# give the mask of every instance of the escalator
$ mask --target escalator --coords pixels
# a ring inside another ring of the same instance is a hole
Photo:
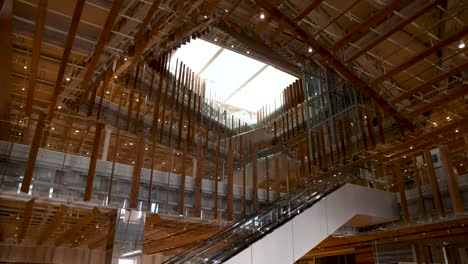
[[[254,214],[233,224],[233,225],[196,246],[169,259],[164,263],[168,264],[185,263],[256,263],[292,263],[301,257],[308,251],[355,216],[366,216],[368,221],[374,224],[397,220],[399,216],[396,204],[395,195],[392,193],[350,184],[359,177],[348,174],[339,174],[325,177],[308,182],[302,187],[281,197],[278,201],[269,206],[258,211]]]

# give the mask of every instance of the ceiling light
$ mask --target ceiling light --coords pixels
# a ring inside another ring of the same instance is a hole
[[[465,44],[463,40],[460,40],[460,42],[458,46],[459,49],[461,49],[465,48]]]
[[[63,107],[59,106],[56,108],[60,109]]]
[[[313,50],[310,46],[308,49],[309,54],[310,52],[311,54]]]
[[[25,64],[23,68],[25,69],[28,69],[28,66],[26,65]]]
[[[263,19],[261,20],[265,19],[265,14],[263,13],[260,14],[260,19]]]
[[[231,48],[234,48],[234,45],[231,45]]]
[[[439,125],[435,122],[433,122],[434,127],[435,126],[437,126]]]
[[[250,54],[250,51],[248,50],[245,52],[248,54]]]
[[[228,13],[228,9],[225,9],[225,12]]]
[[[114,79],[117,79],[119,77],[116,75],[115,74]]]
[[[206,15],[204,15],[204,18],[207,19],[209,17]]]
[[[451,118],[452,117],[448,116],[447,115],[446,120],[451,120]]]
[[[110,91],[106,91],[107,94],[110,94]]]
[[[127,57],[124,57],[124,61],[127,61],[128,60]]]
[[[458,133],[460,131],[457,129],[455,129],[455,133]]]
[[[66,77],[66,80],[67,82],[71,80],[71,78],[70,77]]]
[[[23,88],[21,88],[22,91],[26,91],[25,90],[24,86]]]
[[[219,40],[216,38],[214,38],[214,41],[217,42]]]

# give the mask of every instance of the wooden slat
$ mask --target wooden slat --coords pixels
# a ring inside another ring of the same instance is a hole
[[[125,127],[126,131],[129,131],[131,122],[133,118],[132,118],[134,99],[135,92],[138,80],[139,74],[140,63],[138,63],[135,69],[135,76],[132,88],[131,89],[129,97],[129,104],[127,110],[127,114],[126,123]]]
[[[343,120],[343,125],[345,138],[346,146],[346,156],[348,160],[351,160],[352,154],[353,154],[351,138],[350,130],[349,125],[349,121],[347,117],[344,117]]]
[[[104,50],[104,45],[108,42],[114,23],[118,16],[120,10],[125,0],[112,0],[112,6],[110,10],[107,18],[98,40],[94,48],[93,54],[90,58],[90,60],[87,65],[86,71],[85,71],[81,85],[82,89],[85,91],[84,96],[89,88],[89,84],[95,72],[97,66],[100,60],[100,58]]]
[[[64,205],[62,203],[58,208],[51,220],[42,230],[37,241],[37,245],[40,245],[47,241],[57,228],[60,226],[65,215],[69,209],[70,208]]]
[[[380,10],[371,17],[366,19],[364,23],[361,24],[356,27],[349,33],[344,37],[342,38],[332,46],[330,50],[334,53],[335,52],[342,48],[346,45],[352,42],[358,38],[363,34],[370,30],[370,28],[379,22],[383,20],[386,16],[390,14],[395,10],[400,7],[405,3],[409,3],[406,1],[398,0],[394,0],[394,1]]]
[[[276,194],[276,200],[280,199],[281,187],[280,160],[279,158],[276,158],[274,162],[275,162],[275,176],[276,186],[275,190]],[[289,179],[287,179],[286,184],[286,192],[288,193],[290,190],[290,184]]]
[[[131,189],[130,196],[129,204],[129,208],[137,208],[139,192],[141,174],[141,170],[144,162],[145,144],[145,135],[143,131],[139,131],[137,135],[138,140],[136,148],[136,160],[133,169],[133,173]],[[157,146],[153,146],[153,148],[155,147]]]
[[[167,72],[165,76],[165,86],[163,99],[162,104],[162,113],[160,118],[161,120],[161,129],[159,141],[161,143],[163,143],[163,139],[164,131],[166,120],[166,107],[169,94],[170,85],[170,81],[171,73],[170,75],[171,64],[170,55],[165,55],[168,57],[168,61]]]
[[[376,146],[376,142],[374,133],[373,128],[371,122],[372,118],[369,105],[366,105],[365,108],[366,118],[365,118],[367,126],[370,142],[372,147],[375,148]]]
[[[25,170],[21,187],[21,192],[28,193],[29,189],[32,179],[35,167],[36,160],[44,130],[45,126],[45,114],[42,112],[40,112],[33,138],[29,152],[27,164]]]
[[[442,169],[446,178],[452,207],[452,210],[455,215],[459,216],[464,214],[464,206],[460,191],[458,185],[458,176],[455,172],[455,169],[449,157],[449,151],[447,145],[439,145],[440,156],[442,165]]]
[[[243,150],[242,143],[242,135],[240,138],[241,143],[240,144],[241,146],[240,151],[240,155],[242,170],[242,183],[243,187],[242,192],[242,216],[245,218],[247,214],[247,198],[246,194],[247,182],[247,173],[246,162]]]
[[[380,110],[378,109],[376,109],[377,120],[378,124],[378,128],[380,140],[381,144],[385,144],[385,134],[383,125],[384,119],[384,118]]]
[[[395,164],[394,165],[393,170],[395,174],[397,180],[398,188],[400,196],[400,202],[402,213],[404,223],[408,224],[410,221],[410,217],[408,208],[408,204],[406,199],[405,186],[405,182],[401,173],[400,169],[400,165],[397,163]]]
[[[112,76],[112,72],[110,71],[109,70],[106,74],[102,87],[101,86],[100,100],[98,108],[97,115],[96,119],[99,120],[100,118],[102,107],[104,97],[105,93],[105,91],[107,88],[107,86]],[[88,113],[89,115],[89,112]]]
[[[59,246],[65,242],[70,240],[74,238],[74,236],[80,232],[89,224],[99,215],[101,214],[100,210],[96,207],[94,207],[91,212],[90,212],[82,218],[74,225],[65,232],[59,237],[57,238],[55,242],[55,246]]]
[[[18,239],[18,243],[21,243],[25,236],[30,223],[33,211],[34,206],[35,198],[34,198],[26,202],[23,212],[21,221],[19,225],[18,233],[17,237]]]
[[[104,124],[100,123],[97,123],[96,126],[93,144],[88,171],[87,181],[86,184],[84,196],[84,201],[89,201],[91,198],[96,167],[98,156],[99,147],[100,147],[101,134],[104,127]]]
[[[32,53],[31,58],[30,73],[28,85],[26,104],[25,111],[25,116],[29,117],[31,114],[34,95],[35,90],[37,81],[37,76],[39,68],[39,64],[41,49],[42,37],[43,37],[45,21],[47,13],[48,0],[39,0],[36,14],[35,26],[33,42]]]
[[[266,0],[259,0],[256,2],[271,15],[274,16],[278,20],[283,20],[292,29],[322,57],[341,75],[352,83],[365,94],[366,94],[375,100],[378,105],[387,113],[391,115],[394,119],[404,127],[412,130],[416,127],[411,122],[400,114],[367,83],[360,78],[338,58],[329,50],[320,44],[316,40],[289,18],[281,13],[278,9],[274,7]]]
[[[194,186],[194,214],[197,218],[201,216],[202,198],[202,160],[203,162],[202,155],[202,151],[203,149],[201,144],[197,144],[197,157],[196,170],[196,174]]]
[[[172,93],[171,99],[170,118],[169,123],[170,121],[169,128],[169,136],[168,141],[169,139],[168,145],[171,146],[173,145],[172,142],[173,125],[174,119],[174,113],[177,102],[180,83],[181,75],[181,70],[182,62],[180,62],[180,67],[177,58],[176,63],[176,68],[174,76],[173,88]],[[177,75],[179,77],[176,79]]]
[[[73,46],[74,39],[77,32],[78,26],[85,2],[85,0],[77,0],[75,6],[73,15],[72,20],[69,27],[67,36],[61,61],[59,70],[57,75],[57,79],[55,83],[55,87],[53,93],[49,106],[48,113],[50,119],[55,110],[59,96],[62,92],[64,88],[62,86],[63,80],[69,57],[71,53]]]
[[[182,77],[181,82],[182,96],[180,100],[181,102],[180,110],[179,114],[178,129],[178,136],[177,147],[180,148],[180,146],[183,134],[182,131],[183,124],[184,118],[184,112],[185,102],[184,104],[186,92],[185,81],[184,83],[186,76],[186,68],[185,64],[183,65],[182,66]]]
[[[427,169],[429,173],[429,180],[431,185],[433,197],[434,204],[438,215],[440,217],[445,217],[445,213],[444,208],[442,202],[439,185],[437,177],[435,173],[434,167],[433,165],[432,156],[429,150],[425,150],[427,151],[424,151],[424,158],[427,165]]]

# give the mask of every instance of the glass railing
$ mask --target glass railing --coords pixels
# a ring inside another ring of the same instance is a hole
[[[352,174],[347,174],[341,173],[315,179],[309,182],[302,187],[293,192],[286,194],[270,206],[262,209],[250,216],[235,223],[228,228],[201,243],[197,246],[181,253],[164,262],[165,264],[188,263],[219,263],[224,262],[267,234],[271,232],[317,202],[324,197],[345,184],[357,179],[358,177]]]

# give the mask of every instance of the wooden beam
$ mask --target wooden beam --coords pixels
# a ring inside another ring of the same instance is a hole
[[[220,152],[220,126],[217,126],[217,140],[216,145],[215,164],[215,173],[214,178],[215,176],[214,183],[214,219],[217,220],[218,218],[218,184],[219,172]],[[219,122],[219,117],[218,120]]]
[[[100,144],[101,134],[104,127],[104,123],[97,123],[94,138],[92,149],[89,166],[87,179],[84,196],[84,201],[89,201],[91,198],[96,167],[96,166]]]
[[[421,219],[426,219],[427,215],[427,212],[424,200],[424,196],[422,190],[422,184],[419,173],[419,168],[416,160],[416,156],[412,154],[411,159],[414,172],[414,176],[413,178],[418,192],[420,212],[421,216]]]
[[[437,107],[444,105],[453,100],[459,99],[463,98],[467,93],[468,95],[468,85],[464,85],[458,89],[455,89],[449,93],[440,97],[429,103],[410,112],[406,115],[409,118],[414,118],[430,110],[432,110],[436,108]]]
[[[437,85],[442,81],[458,73],[465,71],[468,67],[468,62],[465,62],[458,66],[442,74],[441,74],[434,78],[415,88],[407,91],[393,99],[390,100],[390,103],[394,104],[398,103],[404,99],[408,98],[416,94],[424,92],[427,89],[433,86],[433,85]]]
[[[410,2],[399,0],[394,0],[394,1],[377,12],[369,18],[368,18],[361,24],[355,27],[352,31],[342,38],[329,49],[334,53],[348,44],[352,42],[358,38],[364,33],[370,30],[372,26],[383,20],[386,16],[390,14],[395,10],[400,7],[405,3],[409,3]]]
[[[444,208],[442,202],[439,185],[437,177],[435,173],[434,167],[433,165],[432,156],[429,150],[425,150],[424,153],[424,157],[427,167],[427,169],[429,173],[429,180],[431,185],[434,203],[438,216],[442,218],[445,217],[445,213]]]
[[[408,18],[395,26],[391,29],[385,33],[381,35],[376,39],[370,43],[364,48],[354,54],[349,58],[345,62],[346,64],[354,60],[359,57],[385,40],[387,40],[390,36],[399,31],[415,20],[419,17],[425,14],[430,10],[440,4],[444,2],[444,0],[435,0],[419,10]]]
[[[447,145],[439,145],[439,148],[443,172],[447,181],[448,188],[453,212],[455,216],[460,216],[464,214],[464,207],[463,202],[460,191],[458,188],[458,176],[454,170],[455,170],[451,161],[449,157],[449,151]]]
[[[360,78],[354,73],[337,57],[329,50],[321,45],[304,30],[301,28],[294,22],[265,0],[257,0],[257,3],[269,13],[277,19],[286,22],[291,29],[292,29],[324,59],[341,75],[352,83],[355,87],[375,100],[375,101],[385,112],[389,114],[401,125],[411,130],[414,130],[415,126],[407,119],[400,114],[367,83]]]
[[[86,95],[89,88],[89,84],[95,72],[95,70],[100,60],[100,58],[104,50],[104,46],[108,41],[115,22],[119,14],[121,8],[125,0],[112,0],[112,5],[105,23],[98,40],[94,48],[93,54],[90,59],[83,77],[83,80],[81,84],[82,89],[85,91],[82,95]]]
[[[130,195],[129,208],[137,208],[138,202],[138,197],[140,184],[141,172],[142,167],[144,162],[145,146],[145,136],[144,131],[139,131],[137,135],[138,140],[136,152],[136,160],[134,165],[133,172],[132,182]],[[157,146],[153,146],[153,148],[155,147]]]
[[[26,203],[23,212],[21,221],[19,225],[18,236],[17,234],[18,239],[18,243],[22,243],[21,242],[25,236],[30,223],[31,218],[32,216],[35,199],[36,198],[33,198]]]
[[[5,0],[0,9],[0,61],[2,68],[0,71],[0,85],[2,93],[0,97],[0,120],[10,120],[11,89],[12,85],[12,50],[13,28],[13,0]],[[9,136],[9,130],[7,125],[2,125],[0,132],[0,136]]]
[[[299,22],[307,16],[311,11],[319,6],[323,1],[324,0],[313,0],[307,7],[303,9],[303,10],[294,20],[295,23]]]
[[[253,169],[252,176],[252,206],[253,212],[256,212],[258,209],[258,190],[257,163],[257,154],[255,150],[251,150],[252,162],[252,171]]]
[[[39,69],[39,63],[41,50],[41,46],[47,12],[48,0],[39,0],[37,7],[34,36],[33,41],[32,53],[31,58],[30,73],[28,85],[27,95],[25,111],[25,116],[30,117],[32,110],[33,99],[36,86],[37,76]]]
[[[74,238],[74,236],[78,234],[80,232],[89,224],[100,214],[101,214],[100,210],[96,207],[94,207],[89,213],[82,218],[74,225],[66,231],[59,237],[57,239],[55,242],[55,246],[59,246],[65,242],[70,240]]]
[[[269,161],[268,157],[265,157],[265,181],[266,199],[266,205],[269,206],[270,202],[270,192],[269,175]]]
[[[49,239],[56,229],[60,226],[65,215],[69,209],[70,208],[66,206],[62,204],[61,204],[49,223],[48,225],[43,228],[40,234],[36,243],[37,245],[41,245]]]
[[[21,188],[21,192],[28,193],[34,172],[37,156],[41,142],[42,137],[44,132],[45,124],[45,114],[42,112],[40,112],[33,138],[29,152],[28,156],[28,160],[23,177]]]
[[[50,119],[54,112],[57,105],[58,97],[62,93],[63,89],[62,85],[65,72],[70,54],[72,49],[75,36],[77,31],[84,5],[86,1],[84,0],[77,0],[75,6],[73,15],[72,20],[69,27],[67,36],[61,61],[59,70],[57,75],[57,79],[55,83],[55,87],[53,93],[49,106],[48,113]]]
[[[458,31],[450,36],[438,42],[438,43],[415,55],[409,59],[401,63],[389,71],[382,75],[372,80],[369,84],[373,86],[377,85],[399,73],[409,67],[414,65],[431,54],[448,45],[463,38],[464,36],[468,34],[468,26],[465,26],[462,30]]]
[[[179,200],[178,211],[179,215],[183,215],[184,214],[185,200],[185,180],[186,174],[185,169],[185,163],[186,157],[187,147],[185,144],[184,147],[182,158],[181,175],[181,181],[179,193]]]

